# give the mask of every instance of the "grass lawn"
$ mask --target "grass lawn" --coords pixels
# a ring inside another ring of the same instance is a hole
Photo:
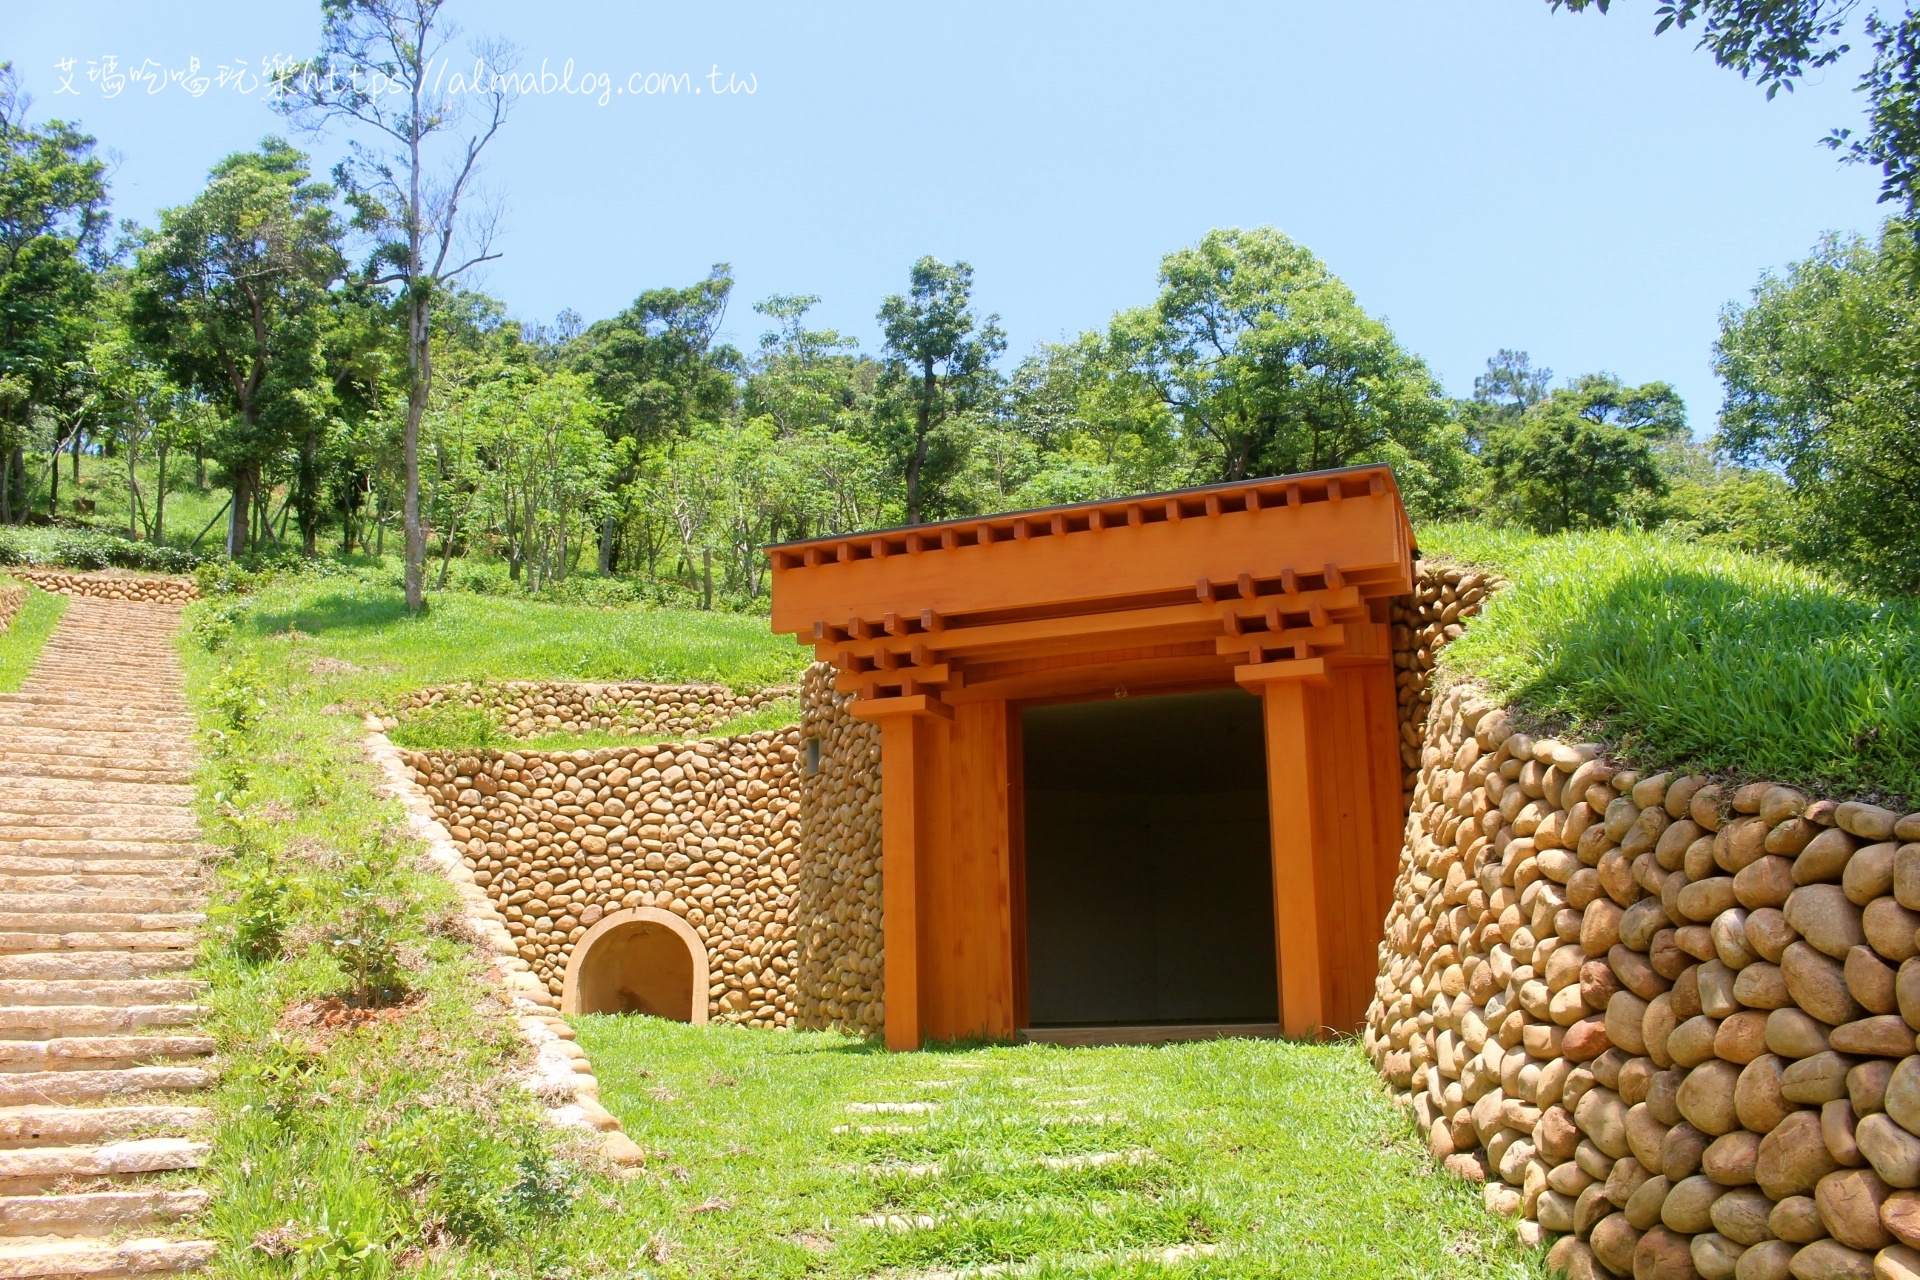
[[[1653,534],[1603,533],[1539,537],[1469,525],[1425,527],[1418,536],[1424,553],[1496,568],[1513,582],[1445,653],[1443,667],[1483,679],[1495,692],[1547,717],[1616,742],[1639,763],[1798,783],[1835,796],[1879,795],[1896,804],[1920,801],[1920,602],[1862,597],[1812,572],[1765,558],[1688,544]]]
[[[29,586],[23,605],[8,627],[0,633],[0,693],[18,692],[43,647],[68,606],[68,597]]]
[[[716,611],[571,605],[457,592],[432,593],[425,616],[408,618],[400,591],[385,583],[343,575],[292,580],[251,597],[235,624],[247,638],[278,637],[347,693],[372,699],[423,686],[462,680],[550,679],[596,681],[718,682],[738,688],[755,688],[795,681],[809,656],[790,638],[771,634],[766,619]]]
[[[601,1082],[603,1100],[651,1156],[644,1176],[614,1192],[622,1208],[592,1228],[585,1247],[611,1259],[632,1239],[649,1240],[662,1277],[771,1277],[947,1274],[1013,1262],[1017,1274],[1053,1276],[1360,1277],[1514,1277],[1543,1275],[1542,1261],[1513,1242],[1511,1227],[1484,1214],[1477,1190],[1437,1172],[1356,1048],[1239,1040],[1153,1048],[966,1047],[896,1055],[839,1035],[689,1027],[644,1017],[588,1016],[574,1022]],[[931,1110],[870,1110],[861,1104],[931,1104]]]

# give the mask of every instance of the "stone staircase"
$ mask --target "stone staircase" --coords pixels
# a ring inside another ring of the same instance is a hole
[[[180,620],[177,606],[75,597],[20,693],[0,696],[0,1280],[151,1275],[194,1270],[213,1256],[214,1243],[192,1236],[190,1222],[209,1197],[190,1181],[208,1151],[207,1112],[193,1097],[210,1083],[213,1040],[197,1031],[202,983],[191,979],[207,884],[194,844],[192,726],[172,639]]]

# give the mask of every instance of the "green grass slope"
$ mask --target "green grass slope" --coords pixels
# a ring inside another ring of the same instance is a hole
[[[1418,539],[1424,554],[1495,568],[1512,582],[1444,653],[1443,667],[1484,681],[1493,692],[1569,729],[1611,740],[1638,763],[1792,782],[1833,794],[1920,801],[1920,601],[1864,598],[1810,571],[1760,557],[1689,544],[1661,536],[1618,532],[1539,537],[1469,525],[1423,528]]]
[[[29,586],[24,603],[8,627],[0,633],[0,693],[18,692],[44,645],[67,608],[68,597]]]

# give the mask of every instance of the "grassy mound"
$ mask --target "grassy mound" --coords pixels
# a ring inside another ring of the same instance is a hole
[[[24,603],[8,627],[0,633],[0,693],[18,692],[42,649],[68,605],[68,597],[29,586]]]
[[[1496,568],[1512,582],[1446,653],[1443,666],[1483,681],[1497,694],[1579,733],[1606,738],[1642,764],[1794,782],[1832,795],[1879,796],[1898,803],[1920,798],[1920,602],[1877,600],[1854,593],[1818,575],[1774,560],[1687,544],[1661,536],[1615,532],[1540,537],[1468,525],[1424,528],[1419,539],[1424,554]]]

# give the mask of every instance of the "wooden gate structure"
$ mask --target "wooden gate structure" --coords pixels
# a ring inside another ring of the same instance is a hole
[[[771,548],[773,630],[794,635],[837,669],[836,687],[855,696],[852,713],[882,726],[884,997],[887,1047],[916,1049],[925,1037],[1010,1036],[1026,1023],[1020,706],[1040,702],[1239,687],[1263,699],[1281,1027],[1291,1037],[1357,1029],[1369,1000],[1404,820],[1387,601],[1412,589],[1413,534],[1389,469],[1365,466],[784,544]]]

